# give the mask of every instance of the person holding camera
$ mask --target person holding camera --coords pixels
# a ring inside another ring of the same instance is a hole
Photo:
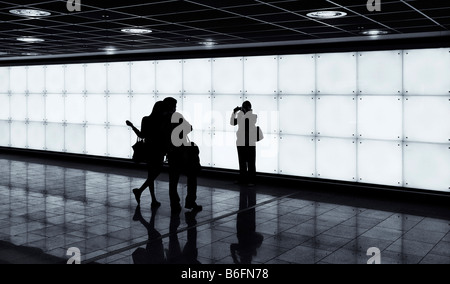
[[[256,143],[258,140],[258,132],[256,124],[257,119],[257,115],[253,113],[252,106],[249,101],[245,101],[242,105],[242,107],[237,107],[234,109],[230,119],[230,124],[233,126],[238,126],[237,134],[237,142],[236,140],[238,154],[240,175],[237,183],[242,184],[246,184],[249,186],[254,186],[256,174]]]

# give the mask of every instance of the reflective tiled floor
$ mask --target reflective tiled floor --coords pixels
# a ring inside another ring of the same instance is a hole
[[[373,255],[367,253],[370,247],[379,249],[381,263],[450,263],[450,210],[447,206],[400,201],[354,196],[312,189],[259,184],[252,188],[238,186],[231,181],[200,177],[197,202],[203,206],[203,211],[195,215],[183,210],[179,216],[172,216],[169,207],[167,174],[162,174],[156,184],[156,193],[163,207],[151,211],[148,191],[143,194],[141,208],[137,207],[131,190],[145,182],[145,170],[102,166],[1,154],[0,159],[0,263],[66,263],[69,259],[68,248],[80,249],[82,263],[124,264],[143,263],[182,263],[223,264],[244,263],[267,264],[342,263],[366,264]],[[185,179],[181,179],[179,191],[182,200],[186,193]]]

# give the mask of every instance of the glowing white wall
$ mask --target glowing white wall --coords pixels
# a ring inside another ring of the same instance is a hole
[[[194,126],[194,131],[189,137],[201,147],[201,165],[208,167],[238,169],[235,143],[235,128],[229,125],[229,118],[233,108],[250,99],[258,116],[258,123],[265,133],[265,139],[257,144],[257,168],[259,172],[445,191],[450,191],[450,63],[450,48],[439,49],[405,50],[249,57],[182,59],[175,60],[13,67],[0,67],[0,146],[123,158],[130,158],[132,145],[136,138],[124,121],[130,119],[139,127],[143,116],[148,115],[156,101],[171,96],[178,100],[178,108]]]

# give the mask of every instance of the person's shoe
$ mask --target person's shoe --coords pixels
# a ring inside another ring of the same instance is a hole
[[[171,213],[172,215],[176,215],[180,214],[180,213],[182,209],[180,205],[179,204],[177,205],[172,205],[171,208]]]
[[[139,206],[140,204],[140,200],[142,192],[140,192],[138,188],[136,188],[132,190],[133,193],[138,204]]]
[[[157,201],[155,201],[151,203],[151,209],[158,209],[161,205],[161,203]]]

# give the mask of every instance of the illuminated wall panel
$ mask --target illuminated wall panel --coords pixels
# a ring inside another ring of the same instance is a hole
[[[315,96],[279,96],[279,121],[280,133],[284,134],[299,135],[315,135]]]
[[[84,93],[86,89],[85,82],[85,65],[83,64],[71,64],[65,66],[65,90],[67,93],[78,94]],[[47,86],[52,83],[54,82],[51,82],[47,81]]]
[[[88,124],[106,124],[107,122],[107,99],[106,95],[102,94],[94,94],[90,95],[87,95],[86,100],[86,120]]]
[[[132,93],[137,94],[148,94],[155,93],[155,61],[142,61],[140,62],[130,62],[131,70],[131,89]]]
[[[66,68],[64,66],[60,65],[48,65],[45,69],[45,87],[46,93],[55,94],[62,94],[65,90],[65,72]],[[72,80],[76,80],[78,81],[80,77],[84,80],[84,76],[82,76],[82,78],[79,74],[77,78],[72,78]]]
[[[64,96],[61,94],[49,94],[47,95],[46,96],[45,103],[46,117],[46,121],[51,122],[57,122],[61,123],[64,121],[65,117],[65,103]],[[82,111],[84,110],[79,110]]]
[[[12,67],[10,70],[10,91],[15,94],[25,94],[27,90],[27,67]]]
[[[81,94],[67,94],[65,97],[65,121],[69,123],[75,123],[80,124],[85,123],[86,117],[85,111],[86,109],[86,104],[85,95]]]
[[[278,173],[278,150],[279,136],[272,134],[266,134],[264,140],[258,142],[256,154],[256,163],[257,171],[265,173]]]
[[[65,128],[62,123],[46,123],[45,131],[46,139],[46,150],[50,151],[59,152],[63,152],[65,148],[64,149],[65,133]]]
[[[172,94],[176,95],[177,94],[182,93],[183,74],[182,61],[180,60],[169,60],[165,61],[156,61],[156,92],[163,94]]]
[[[450,192],[450,149],[449,145],[418,143],[408,143],[405,144],[404,151],[404,155],[405,187],[420,188]]]
[[[278,90],[277,74],[278,70],[278,58],[275,56],[264,56],[262,57],[246,57],[244,60],[244,81],[245,93],[248,94],[264,95],[277,94]]]
[[[106,126],[102,125],[88,125],[85,127],[86,150],[86,154],[90,155],[101,156],[107,156],[107,131]],[[74,124],[73,127],[77,127]]]
[[[214,95],[212,101],[212,126],[213,130],[218,131],[236,131],[235,127],[231,126],[230,121],[231,115],[235,107],[242,105],[243,100],[242,96],[236,95]]]
[[[0,133],[3,135],[0,135],[0,147],[9,147],[10,145],[10,122],[5,120],[0,120]]]
[[[358,133],[358,138],[380,139],[391,140],[402,140],[403,132],[402,126],[403,120],[403,98],[400,96],[360,96],[358,99],[358,117],[357,121]]]
[[[405,50],[404,54],[404,86],[406,94],[413,95],[449,95],[450,93],[450,71],[450,49],[446,48],[442,49]]]
[[[363,140],[358,141],[358,181],[362,182],[395,186],[401,186],[403,182],[402,171],[402,150],[403,146],[401,142],[389,141]]]
[[[271,95],[261,96],[263,95],[249,95],[245,96],[245,100],[251,101],[252,105],[254,114],[258,116],[257,120],[256,125],[261,127],[261,130],[265,133],[270,134],[274,134],[279,132],[278,128],[279,113],[278,111],[277,96]]]
[[[107,87],[108,93],[113,94],[121,94],[123,95],[129,93],[131,85],[130,62],[120,62],[118,63],[107,63]]]
[[[316,89],[315,84],[316,84],[315,67],[315,55],[288,55],[279,57],[279,93],[286,95],[302,95],[315,94]]]
[[[10,98],[8,94],[4,93],[0,93],[0,120],[8,120],[10,117]]]
[[[30,66],[29,68],[28,66],[27,83],[27,89],[28,93],[41,94],[45,92],[45,71],[46,67],[44,66]]]
[[[31,121],[36,121],[43,122],[45,118],[45,99],[44,95],[40,94],[29,94],[27,97],[27,116],[25,117]]]
[[[238,94],[243,93],[243,80],[244,76],[243,71],[244,70],[243,65],[243,57],[235,57],[233,58],[219,58],[213,59],[212,70],[212,82],[214,93],[219,94]]]
[[[133,132],[133,141],[131,138],[131,129],[126,126],[109,126],[107,135],[108,139],[108,156],[129,159],[131,156],[131,149],[129,145],[134,144],[135,140],[135,136]]]
[[[353,138],[356,134],[356,98],[352,96],[317,96],[317,103],[316,126],[317,134],[321,136],[336,137],[342,137]]]
[[[402,51],[380,51],[375,52],[367,52],[359,53],[358,58],[358,86],[360,94],[369,95],[397,95],[402,93]]]
[[[185,60],[183,66],[183,85],[184,93],[191,94],[211,94],[211,59],[192,59],[190,60]]]
[[[10,141],[11,147],[18,148],[26,148],[27,144],[27,124],[23,121],[12,121],[11,124]]]
[[[408,96],[405,98],[404,107],[405,111],[404,116],[404,122],[405,128],[404,130],[405,140],[412,141],[446,143],[450,142],[450,97],[424,97]]]
[[[236,133],[232,132],[223,132],[217,131],[213,133],[212,140],[212,145],[215,145],[212,148],[212,166],[218,168],[235,169],[235,170],[239,168],[237,151],[236,142]]]
[[[65,148],[66,152],[70,153],[79,154],[85,154],[86,138],[86,130],[84,125],[73,124],[69,124],[65,126]],[[89,145],[89,148],[96,147],[97,140],[93,142],[95,143],[93,146]],[[103,155],[104,157],[104,152]]]
[[[27,98],[25,94],[12,94],[10,98],[10,110],[11,118],[14,120],[20,121],[24,121],[26,119],[27,115]]]
[[[111,125],[121,126],[125,125],[125,120],[130,120],[131,116],[131,103],[130,99],[128,95],[109,95],[108,98],[107,108],[108,112],[107,115],[108,119],[108,123]]]
[[[85,89],[88,94],[95,94],[106,93],[107,89],[107,64],[103,63],[97,63],[93,64],[87,64],[85,68]],[[126,81],[126,78],[122,79]]]
[[[11,68],[7,67],[0,67],[0,93],[8,93],[10,90],[10,78],[9,73],[10,75],[9,69]]]
[[[126,119],[133,122],[135,126],[140,128],[142,120],[143,117],[151,114],[154,105],[156,101],[155,100],[155,96],[153,95],[145,95],[135,94],[131,96],[131,100],[130,102],[131,106],[131,110],[130,119]],[[125,121],[124,120],[123,125],[125,125]]]
[[[317,94],[336,95],[347,95],[356,94],[357,80],[356,65],[357,67],[356,58],[356,53],[332,53],[328,54],[323,54],[317,55]]]
[[[279,172],[282,174],[295,176],[316,177],[315,160],[315,147],[316,143],[314,137],[310,137],[290,135],[284,135],[280,137],[279,154]]]
[[[29,122],[27,125],[27,134],[28,142],[27,144],[28,148],[38,150],[44,150],[45,148],[45,123],[43,122]]]
[[[204,130],[211,131],[211,103],[212,103],[210,95],[185,95],[183,98],[183,106],[182,110],[179,110],[190,124],[193,125],[194,130]]]
[[[188,137],[199,145],[202,166],[237,170],[236,129],[229,124],[232,111],[245,100],[250,100],[266,138],[257,144],[257,172],[266,173],[442,191],[449,191],[450,143],[450,48],[436,49],[402,50],[314,54],[185,59],[150,61],[0,67],[0,146],[130,159],[136,135],[124,122],[129,119],[140,129],[142,117],[150,115],[155,102],[170,97],[178,99],[177,111],[182,113],[195,129]]]
[[[326,138],[318,138],[316,145],[316,157],[317,177],[328,179],[347,181],[356,181],[356,142],[352,139]]]

